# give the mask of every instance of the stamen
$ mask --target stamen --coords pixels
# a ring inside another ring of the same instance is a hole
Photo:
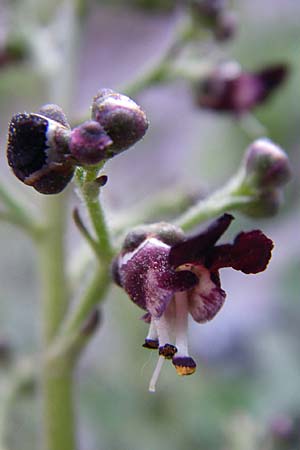
[[[159,349],[159,355],[163,356],[166,359],[172,359],[176,352],[177,352],[177,348],[174,345],[170,344],[165,344],[164,346],[160,346]]]
[[[187,338],[188,320],[188,311],[187,292],[178,292],[175,294],[176,316],[175,330],[176,336],[175,344],[178,351],[178,355],[184,356],[188,356],[188,342]]]
[[[187,328],[188,330],[188,303],[187,296],[186,292],[179,292],[175,294],[176,317],[176,322],[175,327],[176,335],[176,339],[175,343],[178,350],[177,354],[172,358],[172,362],[176,369],[178,375],[182,376],[189,375],[194,373],[196,369],[196,364],[193,359],[189,356],[188,349]]]
[[[148,334],[143,345],[143,347],[150,349],[157,349],[159,346],[158,336],[157,329],[154,319],[151,318],[150,326],[149,329]]]
[[[168,328],[168,323],[164,313],[159,319],[154,319],[154,321],[156,328],[158,336],[159,342],[159,346],[162,347],[166,344],[170,343],[169,333]]]
[[[156,390],[156,384],[161,370],[165,359],[163,356],[159,356],[156,367],[155,368],[149,384],[149,392],[153,392],[153,394]]]

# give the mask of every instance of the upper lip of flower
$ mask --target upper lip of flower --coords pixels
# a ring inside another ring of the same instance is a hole
[[[173,245],[168,245],[159,239],[159,235],[149,236],[132,251],[122,253],[117,260],[115,270],[117,280],[136,304],[147,311],[145,319],[151,322],[150,328],[146,341],[146,346],[153,348],[160,347],[160,355],[172,360],[179,374],[186,375],[194,372],[196,366],[193,360],[189,356],[187,346],[187,317],[189,312],[198,323],[210,321],[217,313],[223,305],[226,294],[221,288],[218,270],[224,267],[230,267],[248,274],[261,272],[265,269],[270,259],[273,242],[259,230],[239,233],[231,244],[214,245],[219,239],[229,226],[234,217],[229,214],[224,214],[210,225],[206,230]],[[171,345],[169,335],[170,328],[174,328],[174,322],[175,326],[175,346]],[[157,376],[156,370],[150,389],[154,389]]]

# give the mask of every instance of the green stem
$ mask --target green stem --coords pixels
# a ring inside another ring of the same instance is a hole
[[[97,238],[96,246],[97,248],[97,254],[102,262],[109,261],[112,259],[113,251],[109,231],[105,219],[103,210],[99,199],[100,191],[99,185],[95,182],[101,166],[98,167],[86,169],[83,176],[80,170],[76,174],[76,179],[78,187],[80,190],[87,210],[95,233]]]
[[[63,194],[58,196],[48,197],[43,199],[45,226],[45,232],[43,238],[39,241],[40,259],[40,265],[42,285],[42,319],[45,345],[49,344],[55,335],[65,314],[68,304],[68,290],[65,271],[65,255],[64,244],[65,232],[66,210],[66,198]]]
[[[226,185],[205,199],[200,201],[189,209],[176,220],[175,224],[180,227],[185,231],[190,230],[204,221],[212,218],[222,213],[232,210],[237,210],[253,202],[253,196],[244,186],[243,182],[244,178],[244,174],[241,169]]]
[[[42,371],[43,409],[44,428],[43,441],[44,450],[75,450],[75,433],[73,397],[73,383],[72,366],[59,358],[47,360],[46,356],[47,350],[58,330],[65,314],[68,304],[68,291],[65,273],[65,259],[64,242],[66,211],[66,197],[62,195],[44,198],[43,203],[46,232],[39,242],[41,278],[42,282],[41,290],[42,294],[42,320],[44,343],[44,359]]]
[[[44,428],[43,444],[45,450],[76,450],[75,431],[75,422],[73,400],[73,367],[64,363],[64,360],[59,358],[56,360],[50,360],[44,363],[42,378],[44,397]]]

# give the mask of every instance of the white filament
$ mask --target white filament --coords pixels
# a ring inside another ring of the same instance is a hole
[[[151,318],[151,320],[147,337],[146,336],[146,340],[157,340],[158,338],[157,328],[155,323],[154,319]]]
[[[175,295],[176,317],[175,324],[175,345],[177,349],[177,353],[176,356],[188,356],[188,339],[187,335],[188,323],[188,309],[187,292],[177,292]]]
[[[154,319],[154,323],[156,327],[157,332],[159,341],[159,346],[162,347],[166,344],[170,344],[169,331],[169,326],[168,321],[164,313],[159,319]]]

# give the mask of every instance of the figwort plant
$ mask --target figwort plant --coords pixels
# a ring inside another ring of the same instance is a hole
[[[221,285],[219,270],[227,266],[250,275],[266,270],[274,243],[261,230],[240,231],[232,243],[220,244],[216,243],[234,219],[230,212],[238,211],[253,217],[269,216],[277,212],[283,185],[290,179],[291,172],[287,155],[278,145],[265,138],[256,139],[249,146],[238,170],[222,188],[190,206],[181,204],[181,214],[170,223],[161,222],[143,225],[149,218],[141,211],[127,217],[127,222],[118,224],[117,229],[109,229],[101,203],[101,189],[109,180],[103,169],[106,161],[129,149],[145,136],[149,125],[146,113],[131,97],[154,84],[168,82],[180,76],[192,84],[197,106],[233,115],[239,120],[258,104],[266,100],[285,78],[288,69],[282,63],[252,73],[244,71],[234,62],[212,67],[211,63],[200,67],[187,60],[185,49],[199,40],[204,27],[209,36],[221,42],[234,36],[236,22],[231,11],[225,11],[223,2],[198,1],[184,2],[182,25],[174,35],[174,40],[154,66],[128,86],[124,86],[121,93],[105,88],[96,93],[91,105],[91,115],[72,122],[57,104],[48,104],[33,112],[18,112],[10,119],[7,142],[7,161],[16,178],[45,197],[36,216],[2,184],[0,188],[1,219],[20,227],[32,237],[40,255],[43,337],[42,371],[35,373],[33,364],[31,370],[18,378],[18,384],[25,384],[31,376],[39,379],[43,402],[43,445],[45,450],[73,450],[77,449],[73,391],[75,369],[81,354],[99,326],[98,306],[103,301],[112,282],[117,283],[137,306],[145,311],[144,320],[150,326],[143,347],[158,351],[158,362],[150,381],[149,391],[154,391],[163,360],[171,360],[178,374],[184,376],[194,374],[197,362],[189,355],[187,333],[188,314],[198,323],[210,322],[223,306],[226,294]],[[89,216],[89,223],[82,219],[79,206],[75,208],[73,218],[83,237],[91,246],[94,256],[94,272],[82,291],[80,298],[73,303],[68,277],[64,244],[67,196],[63,193],[68,184],[73,186]],[[68,105],[69,71],[63,67],[71,62],[72,32],[76,23],[76,11],[66,1],[59,12],[71,25],[63,27],[68,43],[60,63],[61,73],[43,73],[49,85],[49,101]],[[31,53],[40,61],[43,55],[39,52],[35,41],[28,39],[22,57]],[[211,224],[201,232],[189,234],[196,226],[212,218]],[[49,28],[58,20],[52,10]],[[1,64],[10,62],[8,50]],[[120,236],[127,231],[124,243],[120,245]],[[172,205],[176,211],[182,199]],[[53,44],[55,48],[55,29],[53,25]]]

